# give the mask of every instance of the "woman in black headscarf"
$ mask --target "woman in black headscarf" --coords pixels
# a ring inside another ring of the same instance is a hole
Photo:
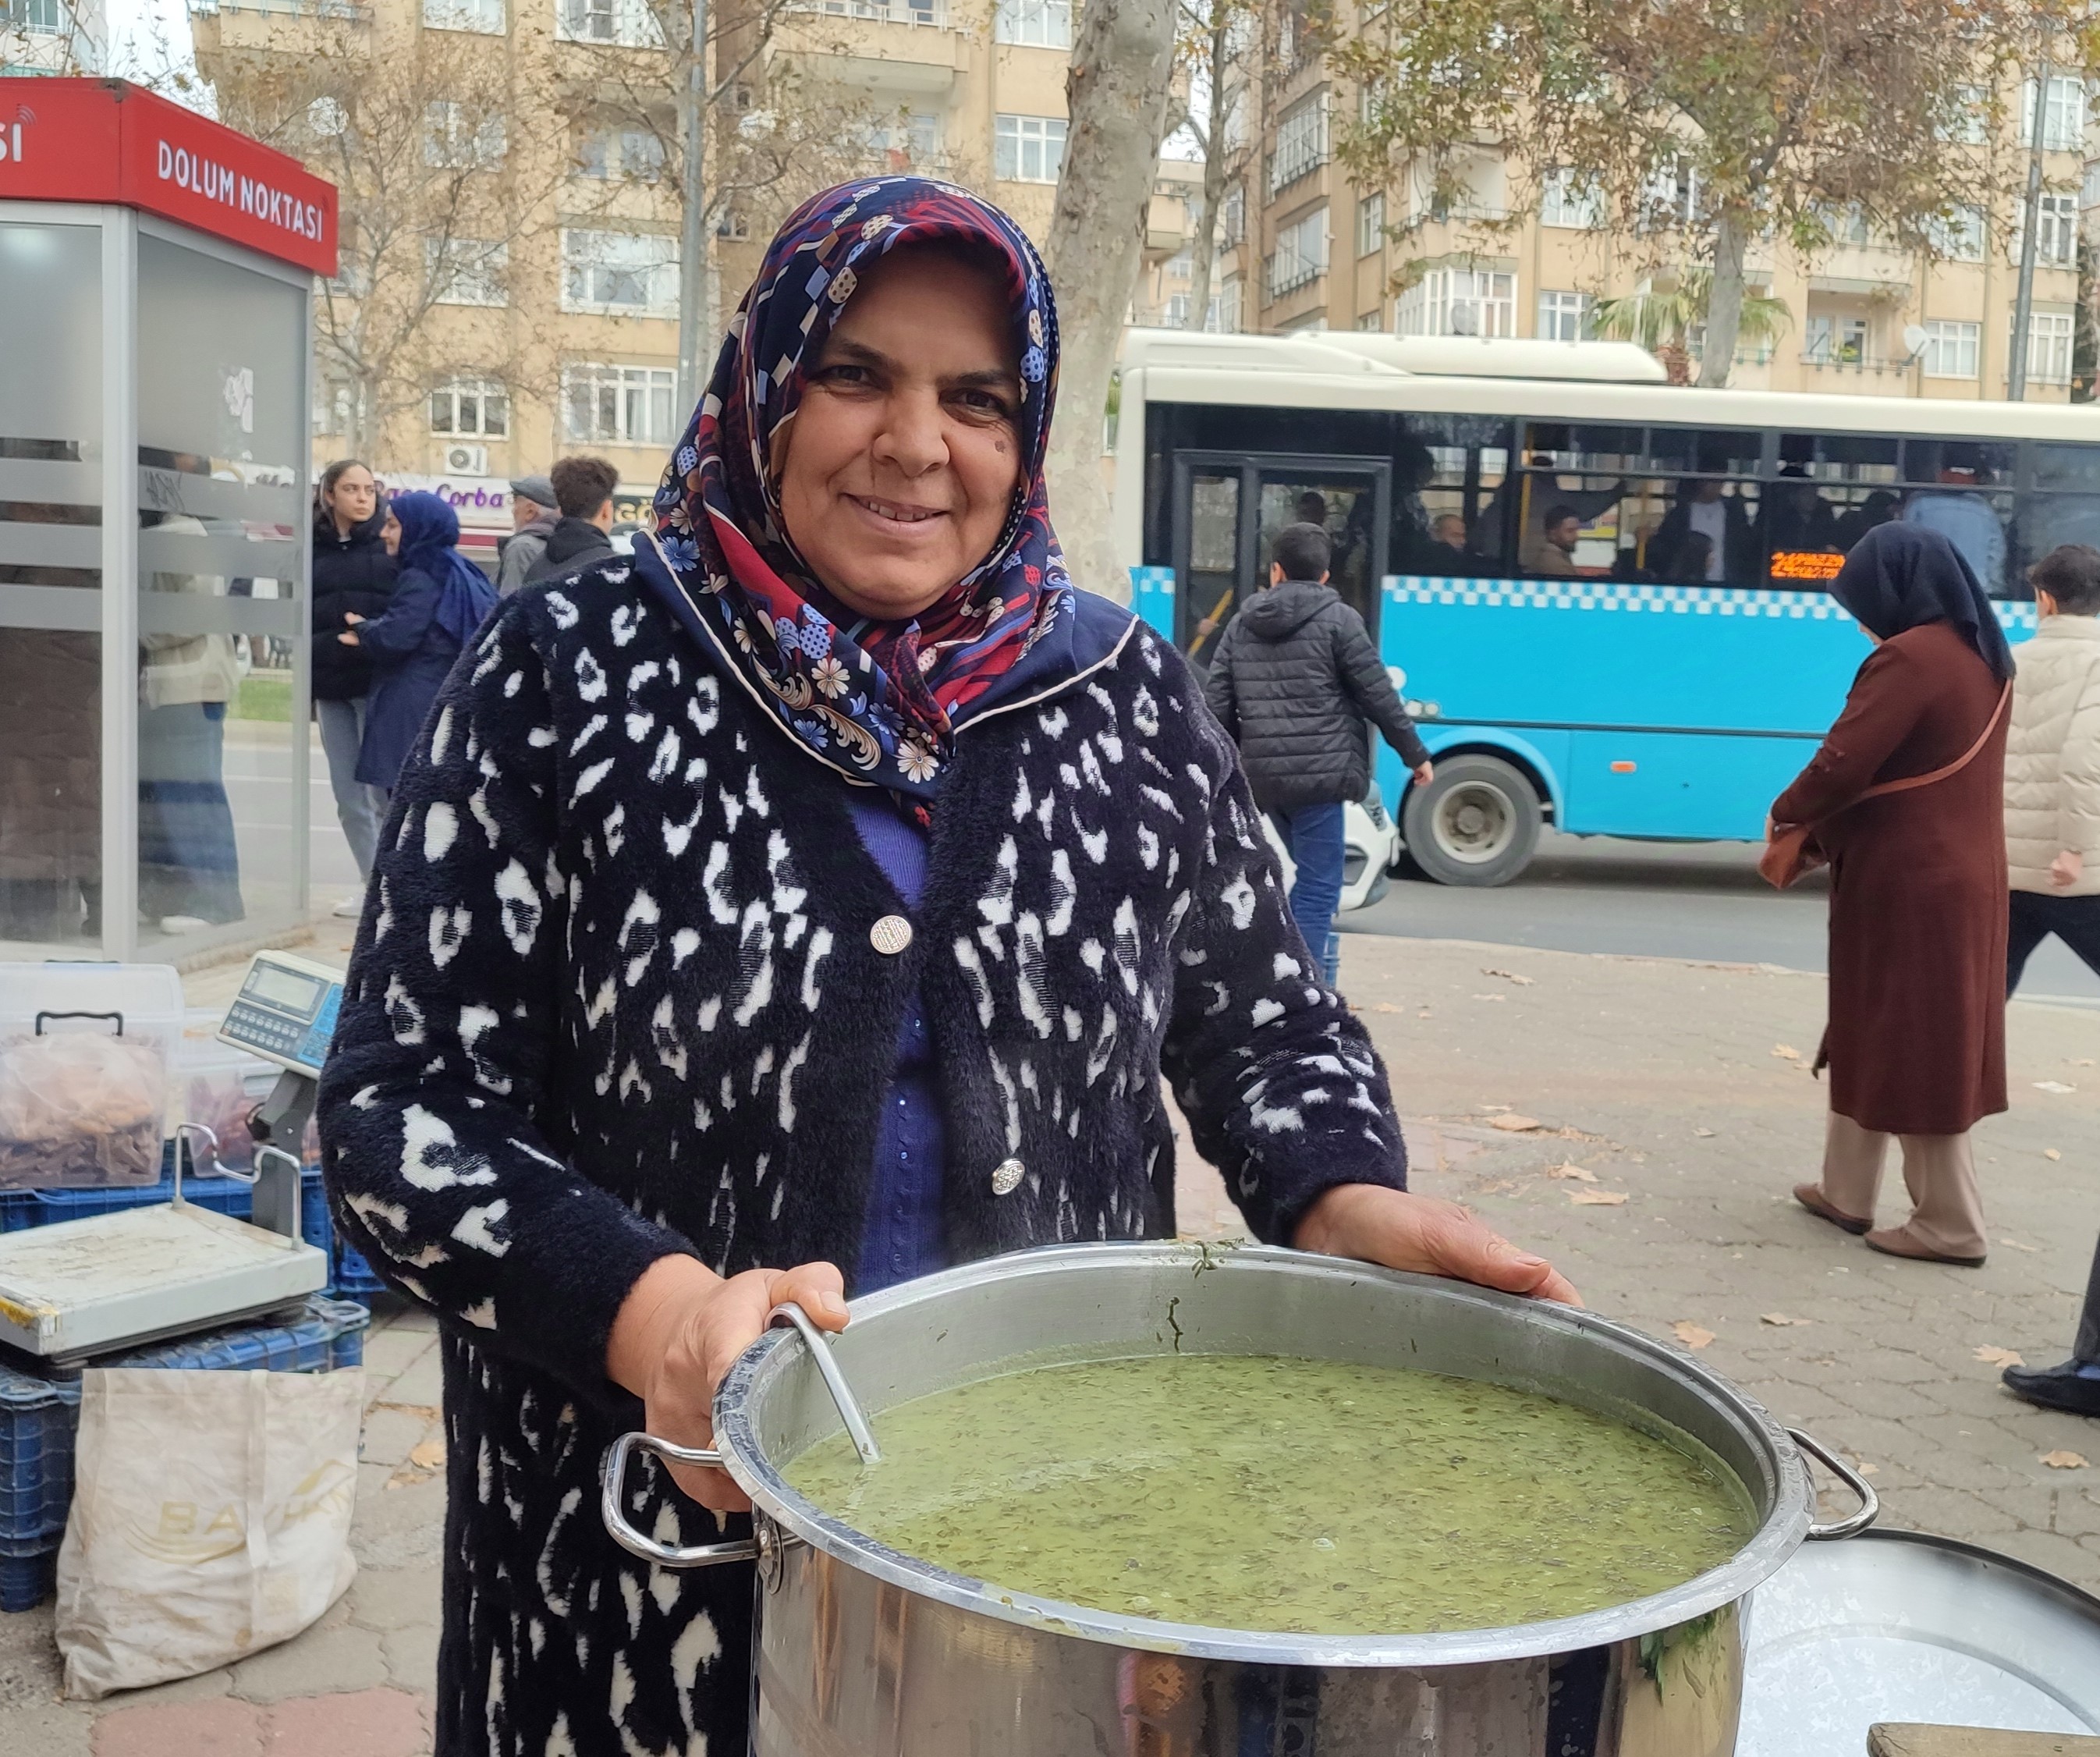
[[[1968,1132],[1979,1119],[2005,1109],[2003,991],[2007,890],[2002,804],[2006,702],[2014,662],[1993,607],[1965,560],[1939,532],[1893,523],[1870,530],[1851,552],[1830,591],[1875,644],[1817,754],[1771,810],[1775,830],[1807,826],[1832,865],[1829,1022],[1817,1066],[1829,1067],[1831,1106],[1822,1180],[1793,1190],[1803,1207],[1888,1255],[1980,1266],[1987,1248]],[[1903,1225],[1872,1230],[1882,1162],[1890,1136],[1899,1137],[1913,1212]]]

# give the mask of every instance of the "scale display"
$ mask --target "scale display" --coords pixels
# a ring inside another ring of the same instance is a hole
[[[341,973],[329,967],[277,951],[257,952],[218,1035],[220,1040],[297,1072],[317,1076],[324,1061],[338,1018],[342,992]]]

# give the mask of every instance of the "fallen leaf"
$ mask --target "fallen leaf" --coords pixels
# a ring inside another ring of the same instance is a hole
[[[2061,1160],[2062,1156],[2059,1150],[2052,1147],[2043,1150],[2043,1157],[2054,1162]]]
[[[1375,1004],[1373,1010],[1379,1013],[1396,1014],[1403,1009],[1391,1003],[1381,1002]]]
[[[1571,1203],[1574,1205],[1597,1205],[1614,1206],[1623,1205],[1628,1199],[1628,1193],[1597,1190],[1579,1189],[1570,1193]]]
[[[1487,1194],[1503,1193],[1519,1188],[1515,1180],[1497,1180],[1479,1185],[1476,1194]]]
[[[1597,1181],[1596,1174],[1588,1169],[1572,1163],[1564,1163],[1548,1168],[1547,1174],[1549,1178],[1559,1181],[1574,1180],[1593,1184]]]
[[[1777,1327],[1790,1327],[1807,1325],[1812,1321],[1791,1317],[1783,1313],[1775,1312],[1761,1314],[1761,1321],[1765,1324]]]
[[[1695,1127],[1693,1132],[1696,1137],[1705,1138],[1713,1138],[1715,1133],[1713,1130],[1702,1127]]]
[[[2090,1463],[2085,1456],[2075,1451],[2060,1449],[2040,1455],[2040,1461],[2049,1468],[2067,1470],[2088,1468]]]
[[[1489,1126],[1502,1132],[1520,1132],[1538,1130],[1542,1126],[1538,1119],[1513,1112],[1508,1112],[1491,1117]]]
[[[1775,1045],[1771,1053],[1773,1057],[1796,1062],[1800,1061],[1800,1053],[1790,1045],[1781,1044]]]
[[[440,1468],[445,1462],[446,1447],[444,1439],[435,1437],[421,1442],[412,1448],[408,1454],[408,1462],[421,1468],[432,1470]]]
[[[1477,1001],[1498,1003],[1505,1002],[1507,997],[1504,995],[1495,993],[1476,993],[1471,997]]]
[[[1714,1333],[1689,1320],[1680,1320],[1673,1323],[1670,1327],[1681,1344],[1690,1350],[1701,1349],[1714,1340]]]
[[[2032,1084],[2035,1089],[2054,1094],[2064,1094],[2076,1093],[2076,1086],[2053,1079],[2035,1081]]]
[[[2023,1357],[2016,1351],[1992,1345],[1979,1345],[1974,1350],[1974,1358],[1996,1367],[2017,1366],[2024,1365]]]
[[[1864,1477],[1872,1477],[1878,1474],[1878,1467],[1870,1461],[1862,1460],[1854,1460],[1854,1468],[1859,1474]]]
[[[2094,1058],[2076,1058],[2069,1060],[2068,1065],[2089,1067],[2095,1066]]]
[[[2005,1247],[2031,1254],[2036,1253],[2040,1247],[2007,1237],[2001,1237],[1998,1242]]]
[[[1490,1114],[1511,1110],[1512,1107],[1507,1105],[1493,1102],[1482,1102],[1476,1107],[1484,1113]]]
[[[1533,986],[1533,978],[1507,970],[1496,968],[1482,967],[1481,973],[1492,977],[1502,978],[1519,986]]]

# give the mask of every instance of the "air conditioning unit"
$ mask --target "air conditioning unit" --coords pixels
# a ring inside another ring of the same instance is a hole
[[[488,474],[488,452],[486,445],[457,444],[444,446],[443,455],[443,470],[446,475],[483,476]]]

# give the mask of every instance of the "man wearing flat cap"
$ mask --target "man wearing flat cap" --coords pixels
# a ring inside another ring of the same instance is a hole
[[[500,544],[500,561],[496,582],[499,593],[507,596],[523,583],[529,571],[542,557],[558,518],[554,491],[549,479],[544,475],[530,475],[510,481],[514,529]]]

